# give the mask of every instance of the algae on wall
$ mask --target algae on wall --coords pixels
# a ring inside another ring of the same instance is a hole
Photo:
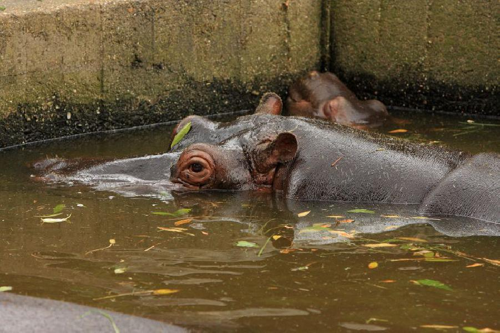
[[[493,0],[415,0],[411,1],[389,0],[331,0],[332,24],[332,68],[357,90],[368,95],[376,92],[383,101],[391,105],[500,116],[500,99],[499,95],[500,75],[500,33],[499,24],[500,2]]]
[[[27,0],[19,0],[18,6],[6,6],[6,10],[0,14],[0,147],[8,145],[71,134],[141,125],[177,119],[191,113],[206,114],[235,111],[254,107],[262,93],[273,90],[283,94],[291,81],[309,70],[317,68],[321,56],[320,33],[321,2],[314,0],[284,2],[276,0],[213,1],[209,0],[119,0],[91,3],[74,0],[57,0],[49,2],[30,3],[26,12]]]

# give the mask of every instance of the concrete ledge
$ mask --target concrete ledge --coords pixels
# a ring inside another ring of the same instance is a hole
[[[201,114],[224,112],[253,107],[262,93],[271,90],[283,93],[292,79],[308,70],[318,67],[321,55],[320,34],[321,3],[314,0],[291,2],[287,5],[275,0],[216,1],[206,0],[119,0],[115,1],[71,0],[4,0],[1,4],[6,9],[0,12],[0,147],[64,135],[125,127],[175,119],[194,112]]]
[[[333,54],[331,66],[355,90],[366,97],[373,97],[375,93],[381,100],[390,105],[487,115],[500,117],[500,68],[499,64],[500,36],[498,30],[498,14],[500,10],[500,2],[493,0],[417,0],[411,1],[389,0],[376,1],[368,0],[331,0]]]

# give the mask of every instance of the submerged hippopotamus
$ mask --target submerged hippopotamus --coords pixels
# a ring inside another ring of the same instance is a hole
[[[340,124],[363,129],[380,126],[388,116],[387,110],[384,104],[377,100],[373,100],[361,101],[341,82],[337,76],[330,72],[322,73],[312,71],[304,78],[300,79],[292,85],[289,90],[289,96],[286,102],[286,107],[289,114],[295,116],[314,117],[329,120]]]
[[[185,136],[170,152],[160,155],[112,161],[63,175],[64,178],[99,185],[101,189],[117,188],[117,183],[123,191],[136,191],[139,186],[145,191],[162,191],[166,189],[178,191],[228,190],[232,191],[259,190],[274,192],[286,198],[303,201],[334,201],[364,203],[418,204],[418,213],[425,215],[451,215],[468,217],[494,222],[500,222],[500,159],[498,154],[485,153],[474,156],[433,146],[428,146],[308,118],[284,117],[277,115],[282,107],[280,97],[271,93],[264,96],[255,114],[241,117],[230,123],[220,123],[196,116],[190,116],[181,121],[174,131],[175,136],[187,123],[191,123],[191,129]],[[44,174],[56,175],[64,171],[64,163],[48,163],[58,168],[45,168]],[[74,163],[67,163],[74,171]]]

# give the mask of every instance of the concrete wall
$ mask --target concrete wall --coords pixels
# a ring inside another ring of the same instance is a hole
[[[318,66],[320,60],[321,2],[316,0],[290,1],[286,3],[280,0],[136,0],[85,0],[3,0],[0,4],[5,8],[0,14],[0,147],[24,142],[77,133],[139,125],[177,119],[189,113],[204,114],[245,109],[255,106],[261,94],[269,90],[274,90],[284,93],[292,78]]]
[[[500,116],[500,1],[494,0],[331,0],[332,33],[331,37],[332,53],[331,67],[359,94],[367,96],[376,96],[389,105]]]
[[[500,28],[500,1],[494,0],[175,0],[0,0],[0,147],[66,135],[147,124],[176,119],[192,113],[207,114],[253,108],[262,93],[271,90],[286,96],[287,85],[295,78],[312,69],[332,69],[362,98],[375,97],[392,106],[500,116]]]

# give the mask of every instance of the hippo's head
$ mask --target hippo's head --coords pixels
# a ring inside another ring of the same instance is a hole
[[[232,124],[219,124],[197,116],[190,116],[181,121],[173,132],[173,137],[188,122],[192,122],[192,130],[174,150],[180,152],[180,156],[171,169],[171,181],[182,185],[183,188],[191,190],[206,189],[240,190],[272,188],[278,170],[294,159],[297,152],[297,140],[294,134],[287,132],[276,133],[254,131],[260,123],[272,121],[272,115],[280,114],[282,106],[281,99],[275,94],[269,93],[264,96],[256,111],[256,115],[245,117]]]

